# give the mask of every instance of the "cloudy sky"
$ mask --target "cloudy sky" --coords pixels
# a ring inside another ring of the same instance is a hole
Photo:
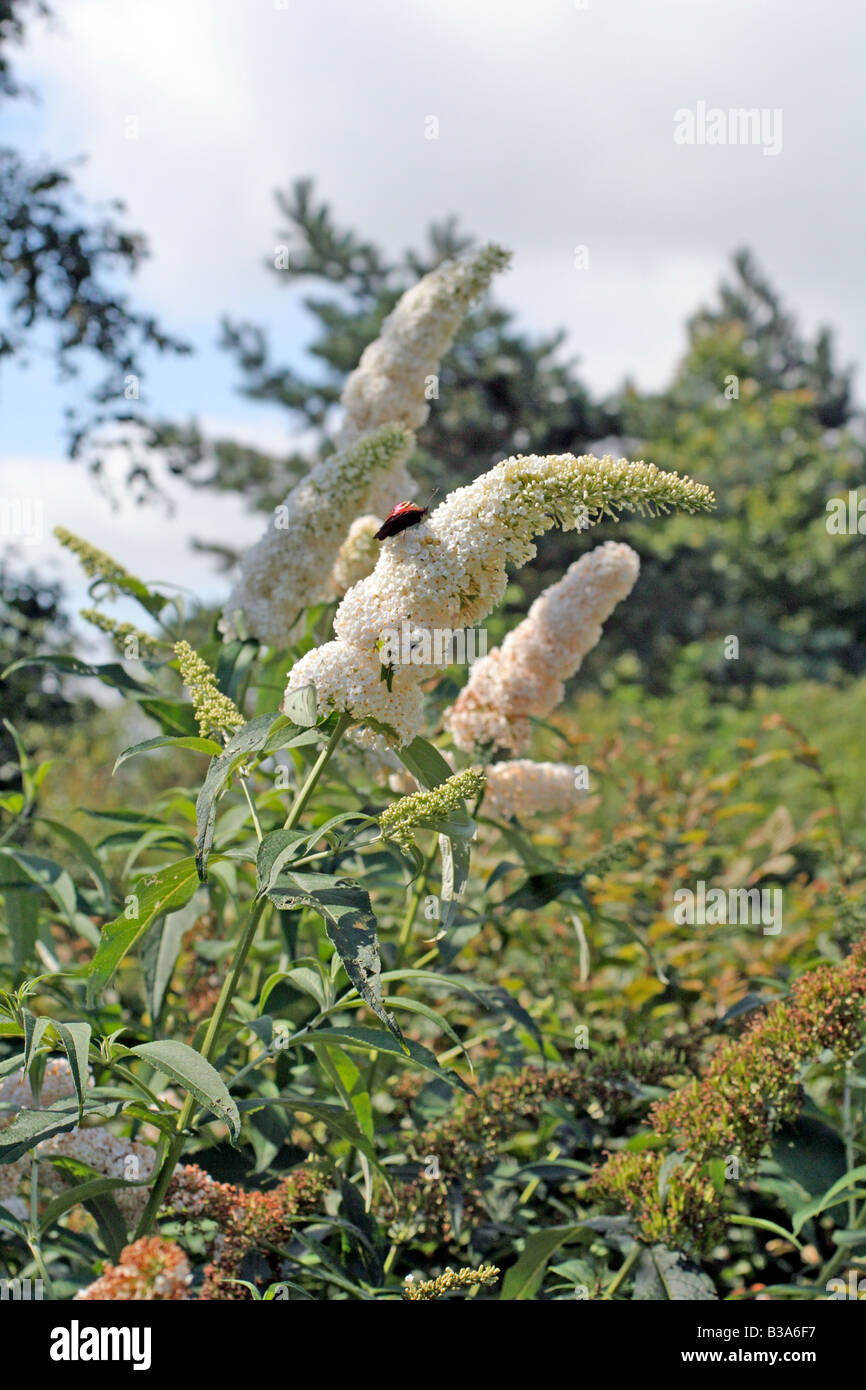
[[[301,355],[310,329],[294,293],[262,268],[277,242],[273,189],[310,173],[341,218],[395,251],[418,240],[430,220],[454,212],[469,231],[512,247],[515,262],[498,292],[538,333],[564,326],[590,386],[610,390],[628,374],[649,388],[663,383],[682,345],[684,319],[712,290],[733,248],[749,243],[806,326],[834,325],[843,360],[864,361],[866,341],[860,286],[864,239],[862,168],[862,55],[866,47],[866,9],[860,0],[459,0],[64,0],[56,27],[35,31],[19,65],[43,101],[6,117],[4,141],[55,159],[87,154],[78,183],[91,199],[123,198],[130,224],[147,234],[154,254],[137,279],[137,299],[198,348],[193,360],[160,364],[148,379],[152,406],[260,444],[285,447],[285,421],[279,412],[243,401],[231,363],[213,347],[222,312],[264,322],[283,357]],[[187,553],[189,534],[252,539],[258,528],[231,499],[176,494],[177,515],[111,507],[62,456],[62,396],[47,364],[36,361],[26,373],[6,371],[0,381],[2,494],[44,498],[46,534],[58,522],[83,532],[141,572],[220,592],[204,561]],[[698,110],[765,109],[774,137],[749,144],[677,143],[677,112]],[[24,553],[46,567],[54,542]],[[575,267],[575,247],[587,247],[588,267]]]

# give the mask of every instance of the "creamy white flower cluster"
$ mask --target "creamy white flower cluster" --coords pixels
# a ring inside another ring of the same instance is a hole
[[[565,530],[582,528],[625,507],[641,511],[664,510],[677,505],[691,512],[710,508],[714,497],[708,488],[649,464],[589,456],[512,457],[448,496],[426,520],[385,541],[374,571],[348,591],[335,616],[336,640],[306,654],[291,670],[286,693],[310,682],[316,687],[320,708],[343,710],[405,744],[423,729],[420,684],[437,669],[419,665],[394,667],[391,689],[382,677],[380,654],[390,634],[408,625],[411,644],[436,650],[435,634],[479,623],[502,599],[507,581],[506,564],[523,565],[537,553],[532,539],[558,524]]]
[[[470,752],[477,744],[515,752],[524,752],[531,741],[530,717],[544,718],[563,701],[565,681],[578,670],[585,656],[601,639],[603,623],[630,592],[639,574],[639,557],[628,545],[610,541],[590,551],[571,565],[561,580],[545,590],[533,603],[525,619],[495,648],[471,667],[469,680],[443,720],[458,748]]]
[[[471,304],[488,288],[493,275],[508,264],[510,254],[492,243],[469,256],[444,262],[414,285],[403,296],[383,324],[380,334],[365,350],[355,371],[348,379],[341,398],[345,413],[337,444],[343,448],[385,421],[394,420],[416,430],[426,421],[429,411],[428,381],[436,372]],[[387,512],[399,497],[393,497],[383,508]]]
[[[510,254],[492,244],[471,255],[444,262],[407,291],[383,324],[379,337],[364,350],[359,365],[347,381],[342,396],[344,415],[337,446],[343,449],[380,424],[393,419],[416,431],[425,423],[429,413],[429,400],[438,394],[438,368],[471,304],[488,288],[493,275],[507,265]],[[413,498],[417,486],[402,461],[389,473],[377,479],[365,505],[375,524],[356,531],[347,541],[348,557],[341,556],[331,576],[332,591],[341,593],[372,570],[378,556],[361,538],[378,530],[381,520],[398,502]]]
[[[399,423],[385,423],[368,435],[317,463],[306,477],[299,482],[276,511],[264,537],[244,555],[240,577],[226,605],[220,626],[225,636],[235,636],[240,629],[270,645],[284,646],[291,640],[303,609],[330,597],[330,575],[352,521],[359,510],[370,513],[374,486],[407,460],[415,446],[412,432]]]
[[[372,571],[379,556],[379,542],[375,539],[382,522],[379,516],[367,513],[358,517],[353,521],[339,552],[332,574],[331,585],[336,593],[342,594]]]
[[[14,1162],[0,1165],[0,1204],[20,1219],[25,1219],[28,1213],[28,1203],[17,1195],[22,1180],[29,1175],[31,1167],[31,1154],[27,1153]],[[0,1080],[0,1130],[9,1124],[20,1110],[32,1107],[35,1100],[29,1078],[25,1076],[22,1069]],[[74,1094],[74,1085],[68,1060],[51,1058],[46,1063],[40,1095],[40,1106],[48,1106],[60,1099]]]
[[[495,818],[509,819],[513,816],[521,819],[537,814],[562,812],[573,809],[586,793],[578,784],[575,768],[565,764],[518,759],[493,763],[484,768],[485,790],[482,813]],[[388,788],[401,796],[407,796],[418,790],[418,783],[405,768],[386,775]],[[455,755],[446,750],[443,755],[453,768]]]
[[[104,1177],[136,1182],[148,1179],[152,1174],[156,1152],[153,1147],[114,1134],[102,1127],[77,1127],[71,1131],[55,1135],[41,1143],[36,1149],[40,1158],[65,1157],[76,1159],[86,1164]],[[112,1195],[129,1229],[135,1226],[143,1213],[149,1194],[147,1187],[115,1188]],[[60,1172],[47,1165],[40,1172],[40,1177],[53,1189],[62,1190],[67,1184]]]
[[[505,820],[514,817],[521,819],[537,814],[551,814],[573,809],[586,793],[577,786],[574,768],[568,765],[522,759],[491,764],[486,769],[486,790],[481,814]]]
[[[85,1163],[104,1177],[141,1181],[148,1179],[153,1172],[156,1150],[149,1145],[117,1136],[103,1127],[76,1127],[72,1130],[52,1136],[40,1143],[35,1151],[38,1158],[71,1157]],[[26,1219],[29,1204],[17,1193],[21,1182],[31,1173],[32,1155],[27,1153],[13,1163],[0,1165],[0,1204],[20,1219]],[[20,1070],[0,1081],[0,1130],[21,1110],[34,1106],[35,1100],[29,1079]],[[66,1058],[50,1058],[46,1065],[39,1097],[40,1109],[76,1093],[71,1070]],[[130,1230],[135,1226],[143,1212],[149,1194],[147,1186],[116,1189],[112,1194]],[[67,1185],[64,1175],[47,1162],[39,1168],[40,1182],[52,1190],[61,1191]],[[182,1166],[176,1170],[174,1184],[182,1185],[186,1169]]]

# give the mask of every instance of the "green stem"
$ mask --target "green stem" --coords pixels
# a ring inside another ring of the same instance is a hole
[[[211,1061],[216,1051],[222,1029],[241,978],[262,915],[269,902],[265,897],[254,902],[236,951],[231,970],[224,982],[215,1011],[209,1022],[201,1048],[201,1054],[206,1061]],[[169,1143],[136,1233],[136,1239],[148,1234],[152,1228],[185,1145],[187,1128],[193,1116],[196,1105],[195,1097],[188,1093],[178,1117],[176,1133]],[[333,733],[311,769],[292,806],[285,824],[288,829],[296,825],[319,779],[343,734],[352,722],[350,716],[343,714],[339,718]]]
[[[622,1265],[602,1295],[602,1300],[611,1300],[618,1289],[631,1271],[641,1254],[641,1247],[636,1244],[626,1257]]]
[[[216,1050],[218,1040],[250,951],[260,919],[267,905],[267,899],[262,899],[255,903],[246,924],[234,958],[232,969],[225,979],[215,1011],[209,1022],[201,1049],[201,1056],[209,1062]],[[177,1133],[171,1140],[137,1230],[135,1239],[149,1233],[161,1205],[186,1141],[185,1132],[195,1109],[196,1101],[192,1093],[187,1095],[177,1121]]]
[[[333,733],[313,765],[303,785],[297,795],[284,825],[288,829],[293,828],[299,820],[320,777],[347,728],[351,726],[352,720],[350,715],[343,713],[339,717]]]
[[[435,836],[430,850],[425,859],[403,921],[399,935],[393,969],[399,968],[410,940],[419,905],[427,893],[429,874],[435,860],[438,849],[438,838]]]
[[[240,779],[243,792],[249,807],[254,828],[258,842],[261,843],[263,835],[259,819],[247,785],[246,779],[242,775]]]

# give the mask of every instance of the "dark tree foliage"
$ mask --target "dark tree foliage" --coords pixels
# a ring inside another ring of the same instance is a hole
[[[14,661],[50,651],[61,650],[69,646],[69,622],[63,608],[61,587],[57,584],[44,582],[33,572],[16,572],[4,565],[0,570],[0,673]],[[0,681],[0,720],[11,722],[25,738],[31,755],[40,748],[40,731],[87,718],[93,709],[91,702],[77,696],[74,701],[67,696],[56,673],[24,666]],[[3,722],[0,726],[0,791],[19,786],[18,760],[13,739]]]
[[[186,346],[164,332],[154,317],[135,308],[119,287],[148,254],[145,239],[118,226],[115,220],[123,205],[115,201],[104,208],[89,207],[77,193],[70,169],[28,160],[12,148],[0,146],[0,368],[5,358],[26,363],[28,350],[50,351],[62,380],[96,368],[98,378],[87,392],[88,406],[67,409],[70,454],[85,457],[95,472],[101,468],[100,451],[94,447],[97,431],[111,425],[129,426],[137,422],[140,398],[141,358],[148,350],[186,352]],[[10,49],[23,41],[30,18],[51,18],[50,7],[39,0],[0,0],[0,103],[29,95],[17,80],[9,58]]]
[[[830,533],[826,502],[860,486],[866,476],[863,423],[851,400],[851,370],[836,367],[831,333],[825,329],[806,341],[747,251],[734,256],[734,277],[721,284],[717,305],[700,310],[689,322],[687,346],[670,386],[656,397],[627,392],[622,403],[624,429],[659,466],[686,472],[715,487],[719,509],[698,528],[686,518],[673,518],[663,531],[629,523],[618,530],[641,554],[640,602],[620,609],[607,647],[638,654],[640,681],[659,692],[703,674],[722,693],[809,676],[825,679],[866,670],[866,608],[862,600],[862,536]],[[739,656],[725,658],[725,637],[738,638]]]
[[[300,180],[276,198],[283,221],[276,243],[286,253],[265,263],[271,275],[285,288],[309,281],[314,288],[302,300],[313,324],[309,370],[274,362],[266,327],[246,321],[223,320],[221,345],[234,356],[242,375],[242,394],[286,409],[288,431],[317,435],[322,454],[333,448],[331,434],[342,385],[404,291],[443,260],[465,252],[474,244],[450,218],[429,228],[426,246],[390,261],[376,245],[338,225],[328,204],[316,197],[311,180]],[[513,314],[496,303],[496,291],[470,315],[440,370],[439,396],[421,433],[413,470],[423,492],[435,486],[443,492],[465,482],[514,452],[582,451],[592,439],[610,431],[617,421],[604,407],[593,403],[577,376],[574,363],[561,357],[564,333],[535,341],[518,328]],[[270,510],[309,466],[309,452],[272,457],[230,441],[209,441],[194,425],[154,424],[142,441],[136,465],[146,470],[149,450],[163,450],[170,469],[194,482],[241,494],[251,508]],[[225,546],[206,547],[227,563],[233,558]]]

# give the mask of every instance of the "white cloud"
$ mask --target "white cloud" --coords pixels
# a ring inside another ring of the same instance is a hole
[[[862,210],[860,134],[849,107],[859,84],[866,11],[840,3],[818,12],[809,0],[659,0],[591,0],[586,10],[569,0],[412,0],[379,0],[373,5],[337,0],[151,0],[84,0],[64,10],[62,31],[37,38],[28,57],[28,73],[50,98],[43,138],[48,148],[90,152],[85,184],[93,194],[122,195],[154,244],[155,258],[142,278],[142,291],[168,316],[209,327],[223,308],[284,320],[289,306],[260,264],[273,249],[276,226],[271,190],[312,172],[342,218],[395,249],[417,239],[430,220],[455,210],[471,230],[515,247],[507,294],[536,329],[566,326],[593,385],[613,386],[627,371],[656,383],[669,368],[684,314],[709,292],[730,249],[750,241],[793,302],[840,325],[844,350],[866,356],[866,332],[850,284],[860,275]],[[699,100],[726,106],[782,107],[785,147],[775,160],[755,148],[677,148],[672,138],[674,112]],[[590,246],[591,268],[578,283],[571,259],[576,242]],[[439,140],[423,138],[427,115],[440,119]],[[141,121],[138,140],[123,138],[128,115]]]
[[[3,497],[4,516],[10,519],[0,539],[4,549],[13,552],[16,571],[33,567],[44,580],[59,579],[68,591],[72,608],[89,605],[86,582],[77,561],[53,537],[53,528],[59,524],[111,554],[131,572],[147,582],[158,580],[187,590],[190,597],[215,601],[225,596],[229,586],[226,577],[215,574],[212,559],[189,549],[190,536],[221,541],[241,551],[257,539],[263,528],[263,520],[245,513],[232,496],[207,489],[195,490],[173,479],[164,484],[176,507],[172,516],[152,506],[136,507],[127,503],[116,509],[75,466],[65,459],[17,456],[4,463]]]

